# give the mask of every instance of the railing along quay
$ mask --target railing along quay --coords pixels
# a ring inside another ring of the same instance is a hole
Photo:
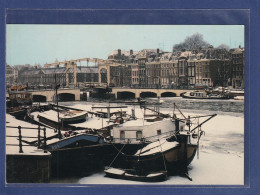
[[[22,142],[22,138],[38,138],[38,142],[37,147],[39,150],[41,147],[41,143],[43,140],[43,147],[44,153],[47,153],[46,146],[46,128],[41,128],[39,125],[38,128],[29,127],[13,126],[6,126],[6,128],[18,129],[18,134],[20,135],[16,136],[6,135],[6,137],[18,137],[19,139],[19,144],[5,144],[8,146],[19,146],[19,153],[23,153],[23,146],[34,146],[32,145],[23,145]],[[28,130],[31,129],[38,130],[38,136],[22,136],[22,130]],[[41,129],[43,132],[43,136],[41,136]],[[41,139],[42,138],[44,139]]]

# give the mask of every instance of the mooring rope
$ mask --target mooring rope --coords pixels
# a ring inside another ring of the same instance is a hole
[[[160,146],[163,159],[165,170],[167,173],[167,170],[164,156],[160,142],[160,139],[158,139]]]
[[[122,151],[126,144],[124,144],[122,148],[120,150],[116,156],[110,164],[109,167],[111,167],[111,166],[120,153]]]

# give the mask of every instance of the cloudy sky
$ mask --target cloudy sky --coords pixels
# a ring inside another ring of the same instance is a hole
[[[106,59],[110,52],[119,49],[128,51],[131,49],[138,51],[144,49],[154,49],[159,48],[165,51],[171,51],[173,45],[184,41],[185,38],[195,33],[203,34],[204,40],[216,47],[223,43],[229,45],[231,49],[240,46],[244,47],[244,26],[240,25],[32,25],[8,24],[6,27],[6,62],[11,65],[28,64],[33,65],[37,63],[42,64],[54,62],[56,59],[60,61],[73,59],[86,58],[97,58]]]

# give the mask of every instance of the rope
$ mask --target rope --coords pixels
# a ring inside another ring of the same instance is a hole
[[[184,115],[175,103],[174,104],[174,105],[183,117],[186,119],[185,115]]]
[[[109,167],[111,167],[111,166],[120,153],[122,151],[126,144],[124,144],[122,148],[121,148],[119,153],[118,151],[118,153],[111,163],[110,163]]]
[[[121,151],[120,149],[119,151],[115,145],[111,143],[112,146],[121,154],[125,156],[132,156],[134,155],[129,155],[122,152]]]
[[[200,137],[199,133],[201,129],[201,125],[198,129],[198,137],[197,146],[198,144],[197,153],[197,159],[199,159],[199,142],[200,138],[199,135]],[[198,125],[199,123],[199,117],[198,119]]]
[[[160,143],[160,139],[158,139],[160,146],[163,159],[165,170],[167,173],[167,170],[164,156],[162,150],[161,144]]]

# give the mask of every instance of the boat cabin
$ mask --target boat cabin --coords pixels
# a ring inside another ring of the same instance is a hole
[[[16,91],[14,92],[10,92],[7,97],[7,101],[8,103],[7,107],[15,107],[21,105],[31,105],[32,103],[32,94],[30,92],[20,91]]]
[[[192,97],[199,97],[204,98],[202,97],[207,97],[207,94],[204,92],[194,91],[196,92],[191,92],[188,94]]]
[[[133,144],[140,143],[140,141],[152,141],[157,139],[162,136],[170,135],[174,134],[176,129],[175,126],[175,122],[170,118],[163,118],[160,120],[145,120],[141,119],[126,121],[125,123],[116,125],[111,130],[111,137],[113,138],[113,142],[116,143],[131,143]],[[185,124],[181,122],[180,123],[180,129],[184,129]]]

